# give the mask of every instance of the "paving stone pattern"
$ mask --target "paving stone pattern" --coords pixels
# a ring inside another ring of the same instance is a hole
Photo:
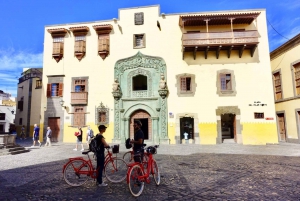
[[[93,179],[88,180],[86,184],[80,187],[71,187],[63,180],[62,167],[67,162],[69,157],[84,156],[72,150],[76,146],[73,144],[56,143],[51,147],[32,148],[30,152],[16,155],[0,156],[0,200],[16,201],[27,200],[107,200],[111,201],[126,200],[146,200],[150,201],[157,200],[273,200],[300,200],[300,160],[299,156],[300,144],[285,144],[269,146],[237,146],[233,145],[211,146],[194,146],[179,145],[175,146],[168,145],[162,146],[158,149],[158,154],[154,156],[158,163],[162,177],[161,186],[156,186],[153,178],[150,184],[145,184],[145,189],[140,197],[134,198],[130,193],[126,182],[115,184],[109,182],[104,179],[109,185],[105,187],[97,187]],[[18,143],[28,147],[31,145],[31,141]],[[126,149],[121,148],[121,155]]]

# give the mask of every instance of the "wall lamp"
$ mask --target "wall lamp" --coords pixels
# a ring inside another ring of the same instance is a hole
[[[68,106],[64,106],[64,100],[62,99],[61,98],[59,102],[60,104],[60,105],[66,109],[67,107]]]

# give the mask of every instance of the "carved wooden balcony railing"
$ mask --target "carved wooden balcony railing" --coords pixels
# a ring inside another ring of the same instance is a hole
[[[72,105],[77,104],[87,104],[88,102],[88,92],[71,92],[71,103]]]
[[[225,32],[219,32],[197,33],[187,33],[183,34],[182,39],[183,52],[194,52],[194,60],[197,51],[205,51],[205,58],[207,58],[207,51],[213,50],[216,51],[216,56],[218,59],[220,50],[227,50],[229,59],[231,51],[235,49],[239,50],[239,55],[241,59],[241,57],[244,49],[250,49],[251,57],[252,57],[259,41],[258,40],[259,35],[258,31],[254,30],[253,31]]]

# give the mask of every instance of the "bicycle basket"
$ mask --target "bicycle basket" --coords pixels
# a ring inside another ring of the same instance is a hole
[[[152,146],[148,147],[146,151],[148,152],[146,153],[152,154],[156,154],[157,152],[156,148]]]
[[[119,145],[113,145],[112,150],[113,153],[119,153]]]

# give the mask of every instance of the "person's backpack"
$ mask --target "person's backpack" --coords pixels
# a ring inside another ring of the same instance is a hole
[[[98,144],[98,143],[100,136],[101,135],[96,135],[96,137],[92,139],[89,145],[89,150],[95,153],[99,152],[100,150],[100,144]]]
[[[89,134],[90,138],[94,138],[94,133],[92,129],[91,128]]]

